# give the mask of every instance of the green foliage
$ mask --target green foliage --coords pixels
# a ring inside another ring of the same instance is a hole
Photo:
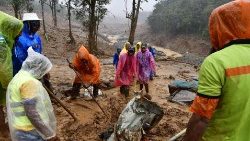
[[[156,4],[153,12],[148,18],[148,22],[151,28],[154,32],[164,33],[168,35],[189,34],[194,34],[199,36],[208,37],[208,22],[209,16],[213,9],[221,5],[230,1],[232,0],[163,0]]]
[[[90,5],[91,4],[89,0],[73,0],[75,9],[76,19],[82,22],[83,26],[87,27],[88,26],[90,21],[89,16],[91,8]],[[107,14],[107,8],[104,6],[110,3],[110,0],[96,0],[95,11],[95,22],[101,22],[106,14]]]

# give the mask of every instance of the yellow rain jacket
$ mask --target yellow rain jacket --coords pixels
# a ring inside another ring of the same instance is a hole
[[[12,52],[11,54],[12,49],[15,39],[17,36],[21,31],[23,26],[22,21],[19,20],[14,17],[11,16],[0,11],[0,104],[4,104],[5,102],[5,91],[9,83],[13,76],[12,57]]]

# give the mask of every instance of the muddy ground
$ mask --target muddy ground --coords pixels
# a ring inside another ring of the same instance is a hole
[[[100,133],[113,126],[122,110],[125,106],[127,102],[123,96],[119,94],[118,88],[114,88],[109,90],[102,90],[103,95],[98,97],[97,99],[100,104],[108,115],[107,119],[96,104],[87,97],[83,97],[76,100],[69,100],[66,98],[62,98],[65,104],[70,108],[73,113],[75,113],[80,122],[74,123],[72,119],[62,108],[55,105],[55,109],[58,123],[58,135],[61,140],[73,141],[82,140],[100,140],[98,136]],[[191,114],[188,111],[187,106],[183,106],[167,101],[167,97],[169,96],[167,85],[173,78],[177,79],[181,79],[190,77],[196,74],[195,69],[191,66],[184,64],[177,64],[174,62],[157,62],[157,76],[154,80],[150,82],[150,93],[153,99],[152,100],[161,106],[164,110],[164,117],[156,127],[147,135],[149,139],[156,141],[161,141],[167,139],[183,129],[184,129]],[[66,64],[61,65],[54,64],[54,68],[51,72],[51,79],[54,87],[58,94],[61,94],[61,91],[70,88],[73,80],[74,72],[70,70]],[[113,79],[114,75],[114,69],[112,65],[102,65],[102,78]],[[138,90],[139,88],[137,84],[133,84],[135,85],[131,88],[130,94],[131,94],[130,98],[132,98],[133,90]]]
[[[73,71],[68,66],[66,59],[67,58],[71,59],[76,51],[78,46],[86,41],[85,37],[78,34],[74,34],[76,41],[75,45],[68,44],[69,40],[68,35],[68,31],[65,29],[47,27],[49,40],[47,41],[43,37],[44,53],[53,63],[53,68],[51,71],[51,81],[55,92],[62,101],[76,116],[79,120],[78,122],[74,122],[72,118],[66,113],[64,109],[56,104],[54,104],[54,108],[57,119],[57,136],[63,141],[97,141],[101,139],[97,136],[108,129],[108,128],[113,127],[123,109],[126,105],[127,102],[123,96],[119,94],[119,88],[114,88],[107,90],[102,90],[103,94],[97,98],[97,100],[103,108],[106,113],[107,113],[108,117],[106,117],[94,102],[90,98],[81,96],[81,98],[74,100],[69,100],[62,94],[64,90],[70,89],[75,75]],[[169,102],[167,98],[169,94],[167,86],[173,79],[181,79],[185,80],[197,75],[197,71],[195,66],[170,60],[166,61],[160,61],[156,62],[157,66],[157,76],[150,83],[150,93],[153,99],[151,99],[164,109],[164,116],[157,126],[151,130],[147,137],[148,140],[157,141],[161,141],[169,139],[169,138],[185,128],[188,121],[191,115],[188,111],[188,106],[181,105]],[[114,68],[111,63],[111,55],[115,49],[107,43],[103,41],[100,41],[98,46],[100,50],[98,57],[102,63],[101,79],[105,81],[114,80]],[[133,87],[131,87],[130,98],[133,98],[133,90],[139,90],[138,84],[134,83]],[[188,58],[184,59],[186,61],[194,62]],[[1,140],[10,140],[8,139],[0,139]],[[191,57],[192,59],[196,57]],[[83,93],[82,89],[81,93]]]
[[[57,120],[57,136],[63,141],[96,141],[101,140],[98,135],[105,131],[109,128],[114,126],[121,112],[126,105],[127,102],[123,95],[119,94],[119,88],[114,88],[107,90],[102,90],[102,95],[97,98],[97,100],[106,112],[108,117],[106,117],[98,107],[96,103],[88,97],[81,96],[81,97],[75,100],[70,100],[63,95],[63,91],[71,88],[75,73],[68,66],[66,59],[67,58],[71,59],[79,46],[81,40],[81,36],[75,36],[77,43],[74,45],[67,44],[68,39],[67,37],[68,33],[63,29],[49,29],[49,41],[44,40],[44,54],[53,62],[53,68],[50,73],[51,75],[51,81],[57,97],[61,99],[64,104],[75,114],[79,121],[75,122],[67,113],[63,108],[54,103],[54,108]],[[177,79],[185,80],[197,75],[197,71],[194,66],[184,63],[169,61],[157,61],[157,77],[155,77],[153,81],[150,81],[150,93],[152,97],[152,101],[156,102],[164,111],[164,117],[155,128],[152,129],[150,133],[146,135],[146,140],[161,141],[169,139],[172,136],[184,129],[191,115],[188,111],[188,106],[181,105],[169,102],[167,98],[169,94],[167,86],[172,80]],[[111,63],[111,56],[105,55],[105,49],[109,52],[113,52],[113,48],[109,46],[103,45],[100,50],[104,54],[98,55],[102,65],[101,78],[102,81],[114,80],[114,68]],[[138,84],[134,83],[130,91],[130,100],[133,96],[133,90],[139,90]],[[0,136],[0,140],[9,140],[5,138],[3,139]],[[83,96],[83,89],[81,93]]]
[[[127,102],[123,96],[119,94],[119,88],[114,88],[107,90],[102,90],[103,94],[97,98],[98,101],[108,116],[107,118],[94,102],[88,97],[81,96],[78,100],[69,100],[63,95],[63,91],[71,88],[74,77],[74,72],[68,66],[66,59],[67,58],[71,59],[76,49],[78,43],[74,46],[67,45],[65,42],[66,38],[56,38],[53,43],[49,42],[45,42],[45,55],[49,57],[52,61],[54,66],[51,72],[51,82],[57,95],[76,116],[79,120],[78,122],[74,122],[73,120],[61,107],[54,104],[54,107],[57,119],[57,133],[62,141],[97,141],[101,139],[97,136],[108,129],[108,128],[113,127],[123,109],[126,105]],[[197,75],[197,70],[191,65],[173,61],[157,61],[157,76],[150,83],[150,93],[153,99],[151,99],[164,109],[164,117],[156,127],[155,126],[147,136],[147,140],[158,141],[162,141],[168,139],[175,134],[184,129],[191,115],[188,111],[188,107],[174,103],[169,102],[167,98],[169,94],[167,86],[172,80],[177,79],[185,80]],[[104,81],[114,80],[114,68],[111,63],[111,58],[108,56],[99,55],[102,66],[101,79]],[[130,98],[133,98],[133,90],[139,90],[138,84],[134,83],[134,84],[130,91]],[[62,31],[61,30],[62,37],[66,36],[68,34]],[[51,31],[49,36],[54,37],[53,31]],[[81,93],[83,96],[83,89]],[[112,51],[112,48],[108,49]]]

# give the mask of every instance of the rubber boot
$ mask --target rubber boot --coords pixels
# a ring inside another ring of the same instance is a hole
[[[143,90],[143,84],[140,84],[140,90]]]
[[[149,100],[153,99],[152,98],[149,94],[149,87],[147,83],[145,85],[144,83],[145,86],[146,94],[147,95],[143,96]]]
[[[77,99],[75,98],[80,95],[80,93],[81,83],[73,83],[73,88],[72,86],[71,95],[70,93],[71,97],[72,101],[73,99]]]
[[[125,86],[124,91],[124,92],[126,99],[129,95],[129,86]]]
[[[144,84],[146,93],[149,93],[149,86],[146,82],[146,84]]]
[[[129,95],[129,87],[125,85],[122,85],[120,88],[120,93],[124,95],[126,96],[124,97],[128,97]]]
[[[93,84],[93,95],[95,99],[98,95],[99,87],[99,85],[98,84]]]

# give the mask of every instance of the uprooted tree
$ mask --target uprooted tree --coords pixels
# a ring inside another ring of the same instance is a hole
[[[83,26],[87,28],[88,30],[88,46],[90,50],[90,52],[95,53],[96,53],[98,49],[97,46],[97,40],[98,28],[99,24],[106,14],[107,12],[107,8],[103,6],[109,4],[110,0],[75,0],[74,2],[76,9],[76,18],[82,22]]]

